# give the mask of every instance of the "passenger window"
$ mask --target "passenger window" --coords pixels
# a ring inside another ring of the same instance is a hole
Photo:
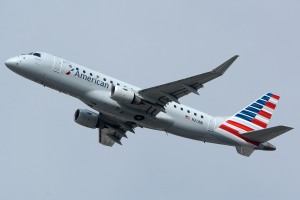
[[[98,74],[96,78],[99,79],[99,75]]]
[[[180,109],[183,111],[183,108]]]
[[[198,116],[196,115],[198,114],[194,113],[195,116]]]
[[[84,71],[83,69],[83,73],[86,73],[85,69]]]
[[[106,78],[103,78],[104,81],[106,81]]]
[[[203,118],[203,115],[201,115],[201,118]]]
[[[110,81],[110,83],[113,83],[113,81]]]
[[[118,86],[121,84],[117,83]]]
[[[176,108],[176,105],[174,105],[174,108]]]
[[[191,113],[189,112],[191,111],[187,110],[188,113]]]
[[[92,73],[90,73],[90,76],[92,76]]]

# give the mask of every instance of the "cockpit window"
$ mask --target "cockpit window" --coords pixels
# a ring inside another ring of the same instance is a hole
[[[32,55],[34,53],[32,52],[31,53],[23,54],[20,55]]]
[[[33,53],[34,56],[41,57],[41,54],[39,53]]]

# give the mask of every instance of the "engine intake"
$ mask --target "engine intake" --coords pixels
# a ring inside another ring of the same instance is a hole
[[[86,127],[91,128],[97,128],[99,123],[99,115],[97,113],[84,109],[77,109],[74,115],[74,121],[79,124]]]
[[[137,96],[134,92],[125,88],[120,87],[118,86],[114,86],[114,85],[111,87],[110,98],[121,103],[128,104],[134,104],[138,105],[141,104],[142,100],[141,98]]]

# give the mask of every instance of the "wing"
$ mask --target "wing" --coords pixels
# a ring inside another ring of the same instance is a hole
[[[118,143],[118,144],[122,145],[121,141],[122,137],[126,137],[127,138],[126,132],[129,131],[134,133],[134,128],[137,127],[135,123],[131,122],[123,122],[104,114],[100,113],[99,112],[99,117],[101,121],[99,129],[99,143],[100,143],[107,146],[113,146],[114,143]]]
[[[199,94],[197,90],[203,87],[203,83],[204,84],[224,74],[224,73],[230,66],[238,57],[237,55],[231,58],[222,64],[218,67],[209,72],[201,74],[195,76],[180,80],[161,85],[138,91],[140,95],[145,97],[145,96],[157,101],[160,104],[165,105],[169,102],[174,101],[179,103],[178,99],[192,92],[192,93]]]

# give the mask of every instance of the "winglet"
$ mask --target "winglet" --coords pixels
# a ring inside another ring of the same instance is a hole
[[[236,55],[234,56],[222,64],[216,68],[212,70],[212,72],[222,74],[220,75],[224,74],[224,73],[231,65],[231,64],[240,56]]]

